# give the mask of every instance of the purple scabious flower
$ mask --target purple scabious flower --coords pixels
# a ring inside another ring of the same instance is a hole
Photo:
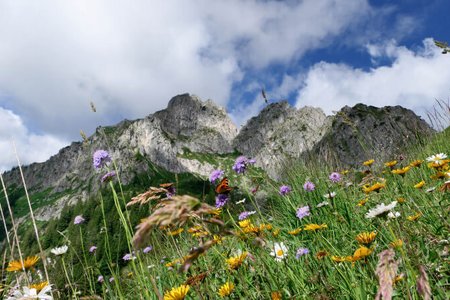
[[[89,250],[90,253],[94,253],[97,249],[97,247],[95,246],[91,246]]]
[[[114,277],[110,277],[109,280],[110,284],[111,283],[115,280]]]
[[[93,164],[94,168],[99,169],[103,167],[106,163],[111,161],[111,158],[108,152],[104,150],[98,150],[94,152],[93,157]]]
[[[308,192],[310,192],[315,190],[315,186],[314,183],[310,182],[312,181],[307,181],[303,186],[304,190]]]
[[[330,174],[329,177],[330,181],[334,183],[337,183],[341,181],[341,176],[338,172],[334,172]]]
[[[112,180],[112,178],[116,176],[116,172],[115,171],[111,171],[102,176],[101,180],[102,184],[104,182],[108,182]]]
[[[219,169],[215,170],[210,174],[209,179],[211,183],[215,183],[218,179],[224,175],[224,171]]]
[[[241,221],[247,218],[251,215],[255,214],[257,212],[255,211],[245,211],[241,213],[240,213],[238,217],[239,220]]]
[[[296,259],[299,259],[300,257],[309,253],[309,249],[305,248],[299,248],[296,253]]]
[[[74,224],[77,225],[82,224],[85,220],[81,215],[77,215],[74,219]]]
[[[299,208],[298,207],[296,214],[296,215],[300,220],[305,217],[310,215],[310,211],[309,206],[304,206]]]
[[[216,205],[215,203],[216,208],[220,208],[224,206],[229,200],[229,198],[227,194],[218,194],[216,197]]]
[[[172,197],[176,194],[176,190],[175,186],[171,185],[173,186],[169,186],[167,189],[166,197],[170,199]]]
[[[239,174],[244,173],[247,168],[249,164],[254,164],[256,161],[253,159],[248,159],[247,157],[243,156],[239,156],[236,160],[234,166],[233,164],[232,168],[235,172]]]
[[[146,254],[150,252],[153,248],[152,246],[147,246],[147,247],[143,249],[143,253]]]
[[[283,196],[287,195],[290,191],[291,193],[291,188],[289,186],[285,185],[284,185],[282,186],[281,186],[279,190],[279,194]]]
[[[129,261],[135,258],[133,255],[134,254],[128,253],[127,254],[123,256],[123,260],[128,261]]]
[[[103,283],[104,281],[104,277],[101,275],[99,275],[97,280],[99,283]]]

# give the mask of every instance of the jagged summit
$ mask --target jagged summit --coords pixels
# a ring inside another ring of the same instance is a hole
[[[370,158],[376,157],[389,159],[396,155],[400,155],[407,145],[415,143],[422,138],[434,132],[432,128],[412,111],[400,106],[388,106],[380,108],[359,103],[352,107],[346,106],[341,109],[333,119],[331,127],[321,141],[315,145],[313,151],[328,160],[338,161],[340,164],[347,165],[357,164]]]
[[[286,101],[270,104],[248,122],[239,132],[223,108],[219,107],[210,100],[204,101],[193,95],[183,94],[174,97],[170,100],[167,108],[150,115],[143,119],[121,122],[115,126],[101,127],[84,143],[76,142],[64,148],[44,163],[35,163],[23,168],[28,187],[32,193],[48,190],[52,193],[70,191],[56,201],[51,209],[47,207],[38,212],[38,218],[45,220],[53,216],[58,216],[64,204],[73,204],[86,198],[100,187],[99,176],[92,167],[92,154],[99,149],[107,149],[120,167],[122,183],[130,182],[136,175],[146,172],[149,165],[144,161],[148,161],[173,173],[187,172],[206,177],[217,167],[206,160],[201,159],[202,155],[217,154],[225,155],[237,152],[256,159],[257,166],[261,167],[273,178],[280,179],[285,163],[301,159],[306,154],[320,155],[320,160],[347,165],[373,157],[389,157],[423,136],[433,132],[430,126],[409,110],[398,106],[379,108],[358,104],[353,107],[344,107],[334,116],[327,117],[320,108],[306,107],[298,109],[290,106]],[[3,174],[7,186],[21,186],[19,170],[16,168]],[[190,158],[184,153],[196,153],[198,158]],[[145,160],[136,160],[142,156]]]
[[[204,102],[196,96],[186,94],[182,94],[174,97],[170,100],[167,108],[157,112],[152,116],[160,120],[161,129],[176,141],[182,147],[187,147],[194,151],[223,153],[232,152],[231,142],[237,134],[237,129],[229,117],[224,108],[218,106],[210,100]],[[213,140],[206,140],[212,138]]]
[[[287,159],[298,158],[302,152],[309,150],[321,139],[330,124],[329,120],[320,108],[306,107],[299,109],[293,107],[286,101],[273,103],[264,108],[258,115],[250,119],[247,123],[240,131],[234,142],[234,147],[239,151],[255,158],[258,165],[266,169],[272,177],[279,178],[279,173],[283,163]]]

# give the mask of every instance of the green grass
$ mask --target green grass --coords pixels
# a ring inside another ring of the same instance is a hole
[[[77,297],[97,295],[104,299],[158,299],[157,294],[162,295],[200,275],[205,275],[202,281],[191,285],[186,299],[219,299],[218,289],[227,282],[232,282],[235,287],[228,299],[270,299],[272,293],[279,292],[284,299],[374,299],[378,289],[377,266],[379,253],[391,248],[390,244],[397,239],[403,240],[403,246],[395,249],[395,258],[399,263],[397,275],[404,274],[404,278],[394,285],[394,299],[421,299],[416,288],[420,266],[425,266],[433,299],[449,299],[449,268],[448,254],[450,227],[449,222],[450,192],[439,191],[447,178],[431,179],[438,173],[425,162],[419,167],[411,168],[404,177],[394,174],[379,161],[371,169],[362,165],[349,170],[339,183],[332,183],[328,177],[331,172],[339,171],[315,161],[290,166],[285,181],[277,183],[266,178],[261,170],[250,167],[245,174],[236,174],[230,169],[236,155],[232,157],[184,152],[184,157],[214,164],[224,169],[232,186],[239,184],[239,188],[230,193],[231,200],[222,210],[219,217],[224,226],[209,223],[210,216],[191,214],[188,222],[180,225],[181,220],[174,218],[169,229],[153,228],[143,247],[151,245],[154,249],[145,255],[139,248],[132,248],[127,230],[133,233],[140,219],[155,212],[158,201],[126,209],[124,204],[133,196],[149,187],[168,182],[176,182],[179,195],[188,194],[214,206],[213,186],[203,179],[189,174],[174,175],[139,157],[148,167],[147,174],[138,174],[132,182],[125,186],[116,183],[101,190],[99,195],[85,202],[64,209],[60,220],[39,224],[46,251],[66,243],[70,249],[62,258],[48,254],[54,262],[48,266],[55,297],[67,300],[69,283],[77,293]],[[424,160],[429,156],[441,152],[449,154],[450,129],[431,137],[425,144],[412,146],[395,168],[405,166],[416,159]],[[361,247],[355,238],[360,232],[377,232],[374,242],[368,246],[371,252],[367,257],[354,261],[334,262],[333,257],[355,257],[355,251]],[[400,213],[400,217],[393,219],[380,218],[366,219],[365,214],[380,203],[388,204],[401,198],[406,200],[398,204],[394,210]],[[187,272],[178,272],[183,260],[191,250],[212,240],[214,235],[223,237],[222,241],[213,245],[192,262]],[[368,184],[384,179],[387,186],[378,192],[364,193],[361,182],[369,169],[373,178]],[[267,228],[247,231],[239,226],[238,214],[245,210],[257,212],[249,217],[255,229],[265,224]],[[235,270],[230,270],[226,261],[240,252],[249,252],[241,266]],[[288,249],[278,262],[270,253],[276,243],[283,243]],[[48,190],[33,196],[38,206],[49,202]],[[35,254],[30,249],[34,250],[31,236],[24,237],[23,246],[27,255]],[[296,209],[306,205],[310,206],[310,215],[300,219],[296,217]],[[198,238],[188,231],[195,226],[201,226],[208,234]],[[312,224],[326,224],[326,228],[314,232],[305,230],[305,225]],[[292,192],[285,196],[279,195],[278,190],[282,184],[290,185]],[[305,192],[302,185],[308,180],[315,183],[315,191]],[[76,226],[72,218],[81,213],[86,219],[86,223]],[[126,261],[121,258],[131,250],[135,250],[136,260]],[[309,248],[309,254],[296,258],[298,248]],[[261,195],[261,190],[266,194],[263,205],[255,199]],[[92,244],[98,247],[95,256],[87,251]],[[324,195],[332,192],[337,193],[334,199],[325,199]],[[420,190],[413,186],[423,180],[426,185]],[[167,233],[183,228],[182,233],[172,236]],[[294,236],[288,232],[299,228],[304,229]],[[249,190],[258,186],[260,190],[256,196]],[[106,279],[102,284],[96,281],[100,274]],[[361,199],[368,199],[364,206],[357,206]],[[316,206],[326,200],[330,203],[319,208]],[[320,259],[315,255],[323,251],[326,255]],[[7,282],[12,282],[15,276],[7,275]],[[235,204],[244,197],[247,201],[242,204]],[[417,214],[421,215],[415,220],[407,219]],[[16,200],[20,204],[21,199],[19,195]],[[62,266],[67,268],[67,277]]]

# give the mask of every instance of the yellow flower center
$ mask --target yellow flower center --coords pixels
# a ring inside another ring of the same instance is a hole
[[[280,249],[276,252],[277,256],[283,256],[284,253],[283,250]]]

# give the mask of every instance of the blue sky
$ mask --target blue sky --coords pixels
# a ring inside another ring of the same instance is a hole
[[[0,119],[3,125],[0,129],[0,171],[15,165],[11,139],[17,144],[19,155],[24,163],[43,161],[73,140],[80,140],[79,130],[92,134],[97,126],[114,124],[124,119],[141,118],[165,107],[170,98],[178,94],[188,92],[226,107],[232,119],[238,127],[260,111],[265,105],[260,93],[263,86],[272,102],[287,99],[295,108],[307,105],[320,107],[329,115],[345,106],[362,102],[376,106],[402,105],[425,117],[438,98],[447,102],[450,97],[450,55],[443,55],[433,46],[432,38],[450,42],[449,0],[409,0],[387,1],[350,0],[280,1],[238,0],[223,1],[197,0],[188,1],[174,0],[134,1],[132,5],[125,1],[76,1],[42,1],[35,3],[12,1],[0,1]],[[98,113],[91,113],[89,104],[93,100]]]

